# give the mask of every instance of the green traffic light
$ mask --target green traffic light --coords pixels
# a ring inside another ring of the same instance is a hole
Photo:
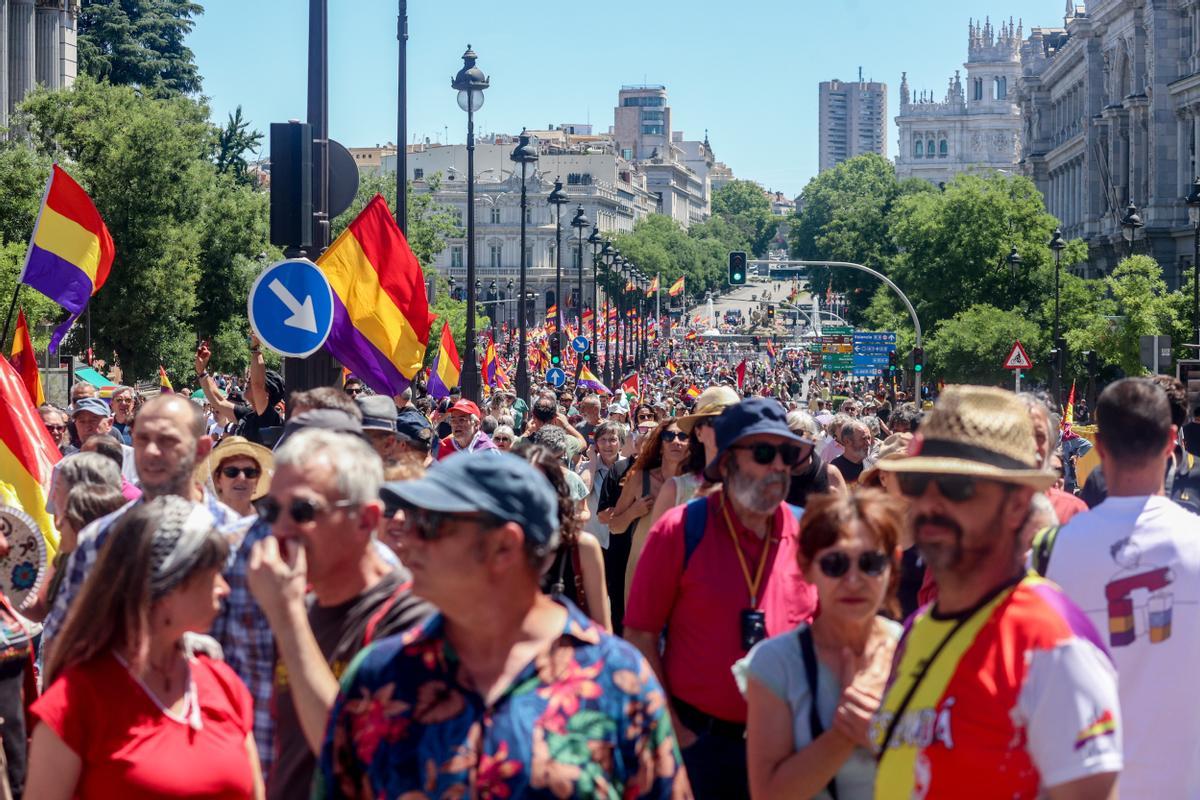
[[[914,366],[914,372],[921,372],[923,369],[923,365],[917,362]]]
[[[560,363],[560,357],[556,355],[555,355],[551,357],[551,362],[556,365]]]

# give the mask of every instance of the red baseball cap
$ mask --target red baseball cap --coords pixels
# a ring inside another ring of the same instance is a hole
[[[459,399],[450,409],[451,414],[457,412],[471,415],[478,419],[482,418],[481,412],[475,403],[466,399]]]

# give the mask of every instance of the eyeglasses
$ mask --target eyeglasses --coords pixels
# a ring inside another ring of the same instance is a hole
[[[670,443],[676,441],[686,441],[689,435],[682,432],[670,431],[663,431],[660,435],[661,440],[666,443]]]
[[[294,498],[287,507],[288,513],[295,524],[305,524],[311,522],[320,514],[336,508],[347,508],[357,506],[355,501],[344,500],[323,506],[310,500],[302,498]],[[255,502],[255,508],[260,518],[269,524],[274,524],[279,517],[283,507],[277,500],[268,495]]]
[[[931,482],[936,484],[939,492],[948,500],[952,502],[964,502],[972,498],[976,491],[976,481],[973,477],[958,475],[939,475],[927,473],[912,473],[896,472],[901,493],[910,497],[919,497],[923,495]]]
[[[49,432],[62,432],[67,430],[67,425],[56,425],[46,424],[45,426]]]
[[[474,522],[485,528],[499,527],[502,521],[488,514],[480,516],[475,516],[444,512],[439,512],[416,508],[404,508],[405,513],[404,526],[407,530],[411,530],[421,542],[433,542],[443,538],[441,529],[445,522],[453,520],[464,522]]]
[[[826,576],[832,578],[840,578],[847,574],[852,563],[851,557],[846,552],[836,551],[825,554],[818,559],[817,564],[822,573]],[[888,568],[890,561],[886,553],[879,551],[870,551],[860,553],[857,558],[857,567],[860,572],[871,577],[878,577]]]
[[[261,474],[261,469],[257,467],[240,467],[229,466],[221,468],[220,472],[225,478],[236,479],[239,475],[243,475],[248,479],[257,479]]]
[[[767,465],[772,464],[778,454],[786,466],[794,466],[800,461],[801,451],[798,446],[790,444],[783,444],[777,445],[766,443],[761,443],[752,445],[734,446],[729,449],[750,451],[754,462],[760,465]]]
[[[349,395],[357,395],[363,392],[363,388],[345,388],[345,393]]]
[[[647,421],[655,421],[656,417],[652,414],[646,413],[642,413],[637,415],[636,419],[638,422]]]
[[[510,444],[514,441],[512,438],[504,436],[500,437],[493,436],[493,442],[499,444]]]

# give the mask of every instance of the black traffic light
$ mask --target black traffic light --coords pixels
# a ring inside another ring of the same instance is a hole
[[[552,366],[557,367],[561,365],[562,361],[560,334],[556,332],[550,335],[550,342],[551,362]]]
[[[773,323],[775,318],[775,307],[772,305],[767,305],[767,317],[768,321]]]
[[[899,360],[897,352],[894,349],[888,352],[888,368],[889,372],[894,373],[899,369]]]
[[[924,353],[923,348],[915,348],[912,350],[913,368],[914,373],[920,373],[923,371]]]
[[[747,254],[742,251],[734,251],[729,253],[729,270],[728,279],[730,285],[745,285],[747,281]]]
[[[270,131],[271,186],[270,191],[270,243],[285,248],[308,248],[313,245],[312,150],[312,128],[307,122],[271,123]]]

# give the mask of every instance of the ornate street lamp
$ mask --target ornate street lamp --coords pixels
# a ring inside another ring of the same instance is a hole
[[[1133,244],[1136,237],[1138,229],[1144,227],[1144,223],[1141,218],[1135,205],[1131,199],[1124,215],[1120,223],[1122,227],[1124,237],[1128,244],[1128,255],[1132,257],[1133,251]]]
[[[560,180],[556,179],[553,190],[547,198],[547,202],[555,208],[556,243],[555,250],[555,304],[558,310],[557,317],[555,321],[556,334],[561,345],[561,320],[565,319],[564,304],[561,288],[561,209],[569,200]]]
[[[576,304],[579,326],[579,335],[586,335],[583,326],[582,314],[583,308],[583,254],[584,230],[590,224],[587,218],[582,205],[580,204],[570,224],[577,230],[577,289]],[[576,375],[580,372],[584,363],[583,354],[579,354],[576,360],[577,366]]]
[[[600,312],[598,297],[598,248],[603,240],[598,230],[598,224],[593,224],[592,230],[586,241],[593,246],[593,283],[592,308],[593,312],[592,335],[592,348],[598,363],[597,325]]]
[[[1200,343],[1200,176],[1197,176],[1185,201],[1188,207],[1189,218],[1194,227],[1193,282],[1193,311],[1192,318],[1193,328],[1197,337],[1197,343]]]
[[[1066,242],[1063,238],[1060,228],[1056,228],[1048,245],[1053,252],[1055,261],[1055,309],[1053,325],[1053,342],[1058,354],[1054,366],[1054,380],[1052,388],[1052,394],[1056,401],[1060,403],[1062,368],[1065,361],[1065,342],[1060,341],[1060,272],[1061,252],[1066,246]]]
[[[516,321],[515,316],[512,312],[520,301],[514,301],[514,297],[513,292],[515,284],[511,276],[506,283],[506,291],[503,297],[506,308],[505,317],[508,322],[509,328],[509,336],[511,337],[512,333],[512,329]]]
[[[467,132],[467,267],[466,284],[469,292],[476,280],[474,200],[474,113],[482,107],[484,99],[484,90],[489,87],[489,80],[476,65],[477,55],[469,45],[463,56],[463,67],[452,80],[452,88],[458,91],[458,104],[467,114],[468,123]],[[468,298],[465,338],[465,351],[462,368],[461,382],[464,397],[476,402],[480,401],[480,382],[476,354],[475,307],[474,298]],[[398,146],[404,148],[404,142],[400,142]]]
[[[520,257],[518,303],[520,307],[518,318],[518,364],[516,380],[516,390],[519,397],[527,401],[529,396],[529,378],[527,352],[527,271],[529,267],[527,256],[526,236],[527,214],[527,166],[538,161],[538,152],[529,135],[524,131],[520,134],[517,146],[510,155],[511,160],[520,164],[521,174],[520,216]]]

